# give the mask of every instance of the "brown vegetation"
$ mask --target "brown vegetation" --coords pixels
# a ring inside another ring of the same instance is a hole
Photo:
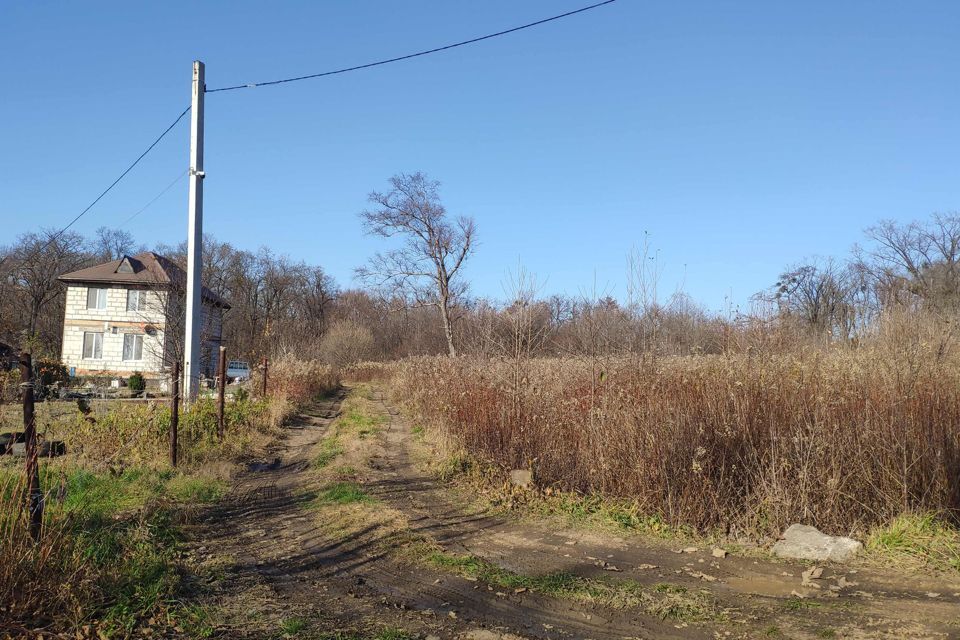
[[[583,358],[511,360],[416,358],[402,363],[393,378],[395,393],[415,411],[456,439],[468,452],[503,469],[531,468],[539,486],[604,496],[632,503],[638,512],[704,530],[724,529],[773,536],[791,522],[802,521],[836,532],[860,532],[911,511],[931,511],[956,517],[960,509],[960,343],[928,322],[906,315],[884,319],[875,338],[863,346],[800,347],[784,353],[751,349],[712,356]]]
[[[48,631],[78,633],[77,637],[127,637],[138,627],[176,628],[177,635],[202,635],[203,613],[184,606],[180,597],[182,573],[177,561],[178,526],[198,504],[215,500],[225,491],[235,461],[265,451],[281,422],[302,405],[337,388],[340,380],[329,367],[286,357],[272,362],[268,398],[241,397],[226,405],[226,438],[218,441],[215,404],[203,398],[181,413],[179,436],[180,465],[173,470],[167,459],[170,412],[166,404],[117,404],[108,410],[88,413],[75,410],[54,415],[40,404],[38,430],[66,439],[69,455],[40,463],[46,507],[42,535],[36,545],[29,536],[24,509],[22,459],[0,459],[0,623],[0,635],[44,627]]]

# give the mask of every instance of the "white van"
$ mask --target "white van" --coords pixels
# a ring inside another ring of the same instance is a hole
[[[251,377],[251,373],[249,365],[246,361],[229,361],[227,365],[226,376],[229,381],[235,381],[249,380]]]

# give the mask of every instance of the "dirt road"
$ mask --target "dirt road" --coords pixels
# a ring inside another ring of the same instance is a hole
[[[715,558],[710,547],[608,534],[557,525],[556,521],[520,519],[469,506],[476,502],[467,490],[437,480],[419,464],[424,449],[408,423],[377,388],[367,392],[367,404],[379,417],[376,426],[345,450],[340,474],[351,482],[337,486],[361,487],[357,507],[317,508],[317,498],[331,482],[311,468],[316,446],[328,434],[350,389],[300,415],[272,455],[242,473],[228,499],[192,530],[192,547],[203,575],[204,606],[215,611],[216,631],[221,637],[500,638],[960,638],[960,586],[955,578],[910,575],[863,565],[822,565],[822,573],[803,578],[808,565],[734,554]],[[436,550],[427,556],[408,551],[426,545]],[[356,635],[329,636],[332,630],[349,630]]]

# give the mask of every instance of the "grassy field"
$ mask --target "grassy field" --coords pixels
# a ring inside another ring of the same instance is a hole
[[[73,422],[73,418],[77,412],[77,403],[73,401],[52,401],[36,403],[37,422],[40,427],[49,432],[52,436],[61,434],[66,426]],[[22,431],[23,427],[22,418],[22,405],[15,403],[0,404],[0,433],[11,431]],[[89,404],[95,415],[102,415],[108,413],[122,403],[115,400],[92,400]]]
[[[460,451],[505,476],[509,469],[530,469],[541,489],[574,496],[576,504],[616,505],[638,523],[655,519],[672,527],[774,537],[792,522],[805,522],[836,534],[868,535],[872,530],[910,519],[937,521],[950,530],[960,510],[956,479],[960,474],[960,371],[954,359],[938,356],[934,344],[922,346],[911,359],[873,349],[808,350],[784,355],[735,355],[649,359],[549,359],[512,362],[503,360],[430,358],[411,359],[389,369],[394,393],[414,414],[449,438]]]
[[[20,491],[22,481],[20,469],[6,465],[0,472],[3,514],[0,518],[4,564],[0,574],[1,596],[10,617],[27,628],[39,626],[72,629],[95,628],[107,637],[124,637],[143,624],[160,629],[186,628],[192,637],[203,636],[203,614],[178,602],[184,587],[178,563],[179,519],[188,510],[216,500],[227,488],[224,478],[192,471],[133,469],[120,474],[92,471],[67,463],[45,464],[42,485],[48,487],[43,538],[37,546],[31,543],[13,503]]]
[[[274,363],[274,380],[268,399],[240,399],[228,405],[226,436],[222,442],[216,438],[216,412],[212,401],[198,401],[180,416],[180,466],[174,470],[168,464],[169,409],[165,403],[91,402],[91,411],[83,414],[74,403],[42,403],[37,406],[37,431],[67,442],[68,455],[41,462],[41,481],[46,504],[42,537],[36,544],[30,539],[23,511],[23,459],[8,456],[0,460],[0,591],[0,631],[18,635],[36,627],[81,638],[145,635],[204,637],[211,631],[204,612],[189,604],[190,579],[180,557],[181,526],[194,512],[219,499],[227,489],[235,461],[262,450],[276,435],[279,424],[301,404],[335,389],[339,381],[330,369],[315,364],[291,361]],[[2,430],[21,429],[19,407],[2,407]]]

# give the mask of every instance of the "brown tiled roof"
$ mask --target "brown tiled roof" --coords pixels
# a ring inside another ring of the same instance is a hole
[[[151,252],[145,252],[132,257],[126,256],[119,259],[61,275],[59,281],[70,283],[136,284],[150,287],[184,289],[186,281],[186,274],[183,269],[167,258]],[[229,309],[230,305],[218,295],[206,287],[202,287],[202,297],[214,305]],[[130,266],[129,270],[120,270],[125,262]]]

